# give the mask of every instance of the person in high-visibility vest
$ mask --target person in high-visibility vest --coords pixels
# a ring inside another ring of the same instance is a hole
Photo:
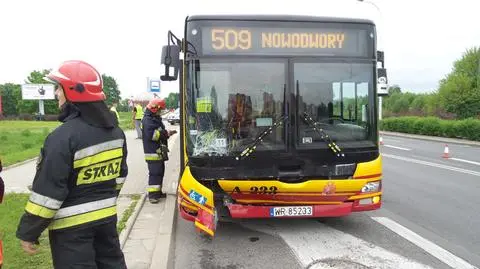
[[[136,103],[133,109],[133,120],[135,128],[137,132],[137,139],[142,139],[142,132],[141,127],[142,121],[144,114],[143,108],[140,103]]]
[[[116,122],[105,102],[106,96],[103,90],[102,76],[94,67],[84,61],[66,61],[44,78],[54,84],[60,110],[59,120],[63,123],[46,137],[38,159],[30,197],[18,225],[16,234],[24,251],[30,254],[37,254],[40,235],[48,228],[53,267],[57,269],[64,268],[77,269],[81,268],[126,269],[126,262],[120,244],[117,229],[117,199],[128,174],[126,136]]]

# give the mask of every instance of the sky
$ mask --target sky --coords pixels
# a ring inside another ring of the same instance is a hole
[[[461,57],[467,48],[480,45],[480,30],[478,26],[480,7],[476,0],[436,1],[430,0],[375,0],[360,2],[356,0],[299,0],[284,2],[269,0],[244,0],[240,1],[198,0],[168,1],[152,0],[0,0],[0,84],[8,82],[22,83],[31,71],[54,68],[64,60],[77,59],[89,62],[101,72],[114,77],[124,98],[144,94],[147,89],[147,77],[158,78],[164,68],[160,63],[162,45],[166,44],[168,30],[172,30],[178,37],[182,36],[185,16],[199,14],[288,14],[367,18],[377,23],[378,48],[385,51],[385,66],[388,71],[389,85],[397,84],[403,89],[414,92],[429,92],[437,88],[439,80],[451,71],[453,62]],[[178,91],[178,82],[161,82],[161,97],[169,93]]]

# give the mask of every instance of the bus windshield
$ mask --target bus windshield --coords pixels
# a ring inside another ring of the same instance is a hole
[[[190,156],[235,156],[253,142],[257,136],[271,126],[278,119],[284,115],[284,97],[286,85],[286,64],[284,60],[246,60],[230,59],[226,60],[214,59],[202,59],[188,62],[188,69],[186,101],[187,115],[187,147]],[[286,146],[283,125],[272,130],[257,147],[256,151],[275,150],[284,150]]]
[[[337,142],[348,142],[368,140],[370,123],[369,106],[369,92],[373,93],[374,64],[368,63],[339,63],[317,62],[294,62],[293,67],[297,98],[297,144],[300,148],[325,147],[321,133],[315,131],[304,118],[306,114],[316,122],[316,127],[321,129]]]

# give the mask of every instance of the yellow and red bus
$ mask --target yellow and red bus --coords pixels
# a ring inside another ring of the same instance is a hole
[[[160,79],[164,81],[176,81],[180,76],[180,176],[178,188],[178,210],[183,218],[193,222],[197,229],[213,236],[218,220],[242,218],[309,218],[345,216],[353,212],[376,210],[382,206],[382,161],[379,150],[377,121],[378,117],[377,92],[386,84],[386,71],[383,60],[383,52],[376,49],[376,25],[370,20],[303,16],[251,15],[196,15],[185,18],[184,38],[178,38],[169,30],[168,43],[162,50],[162,62],[165,66],[165,72]]]

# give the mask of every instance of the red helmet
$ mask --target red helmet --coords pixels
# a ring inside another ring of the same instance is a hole
[[[72,102],[89,102],[105,100],[106,97],[103,91],[103,84],[102,77],[96,69],[88,63],[81,61],[72,60],[63,62],[58,69],[53,71],[46,76],[45,79],[54,83],[59,84],[62,86],[66,99]]]
[[[154,113],[157,113],[159,109],[165,109],[166,105],[165,100],[157,98],[154,98],[148,103],[147,108],[148,109]]]

